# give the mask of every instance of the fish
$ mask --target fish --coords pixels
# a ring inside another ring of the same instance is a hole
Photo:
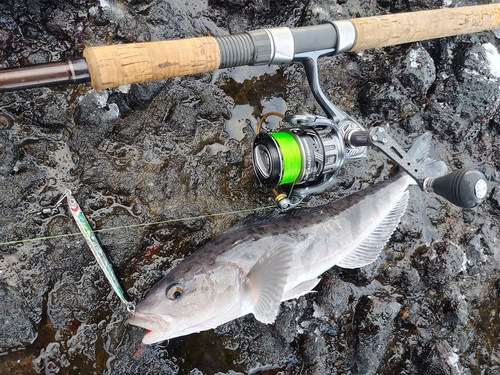
[[[251,313],[260,322],[270,324],[274,322],[278,314],[281,302],[302,296],[312,291],[319,282],[322,274],[334,266],[349,268],[361,268],[375,261],[397,227],[406,209],[409,199],[408,187],[417,183],[407,174],[402,170],[393,177],[374,184],[353,194],[319,207],[298,209],[249,218],[229,229],[207,243],[167,272],[136,307],[135,314],[129,318],[129,323],[147,329],[142,342],[147,345],[214,328]],[[408,156],[417,161],[429,177],[437,177],[447,173],[445,163],[427,157],[430,147],[431,134],[427,132],[418,138],[408,152]]]

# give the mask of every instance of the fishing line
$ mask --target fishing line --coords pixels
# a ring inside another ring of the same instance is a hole
[[[302,170],[302,157],[299,146],[294,136],[287,132],[276,132],[270,134],[280,146],[283,160],[283,176],[280,185],[284,185],[290,183],[294,185]],[[271,111],[263,115],[257,127],[257,135],[262,131],[266,119],[271,116],[277,116],[283,120],[286,116],[278,112]]]
[[[94,233],[98,233],[109,232],[119,230],[137,228],[158,225],[177,222],[222,216],[266,210],[271,208],[275,208],[275,205],[255,208],[232,211],[189,217],[152,222],[113,227],[93,230]],[[27,239],[10,241],[0,242],[0,247],[2,246],[13,245],[30,242],[34,242],[76,236],[81,236],[82,232],[75,232],[73,233],[69,233],[50,236],[46,236]]]
[[[302,171],[302,153],[298,141],[290,132],[285,131],[283,132],[269,132],[269,136],[275,141],[279,151],[278,155],[281,160],[281,169],[282,173],[277,185],[284,185],[291,184],[289,193],[280,193],[275,187],[272,190],[275,196],[275,202],[282,208],[286,208],[287,204],[279,203],[288,201],[288,195],[292,194],[295,185]],[[254,159],[260,172],[268,179],[271,173],[266,173],[265,170],[271,172],[271,156],[267,151],[262,154],[254,151]],[[285,115],[278,112],[270,112],[263,115],[257,127],[257,138],[264,126],[266,119],[270,116],[277,116],[283,120],[285,119]],[[263,167],[263,169],[258,167]]]
[[[280,132],[278,133],[270,133],[271,137],[275,139],[281,150],[283,161],[283,174],[280,185],[284,185],[292,183],[296,181],[301,173],[302,165],[302,161],[300,149],[294,136],[287,132]]]

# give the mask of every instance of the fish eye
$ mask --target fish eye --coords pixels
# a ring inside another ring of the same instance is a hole
[[[168,287],[166,292],[167,298],[171,299],[169,300],[174,300],[178,299],[182,296],[183,292],[183,288],[179,285],[177,284],[175,284]]]

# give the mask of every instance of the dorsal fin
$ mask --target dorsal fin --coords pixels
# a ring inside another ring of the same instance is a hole
[[[274,221],[278,219],[284,215],[277,210],[273,210],[275,211],[264,213],[258,213],[250,216],[242,220],[229,229],[228,231],[233,231],[231,230],[239,229],[253,225]]]
[[[233,226],[227,231],[232,231],[238,229],[255,225],[260,225],[269,222],[273,222],[282,219],[294,217],[307,216],[309,212],[317,209],[317,207],[304,207],[306,208],[295,209],[284,212],[280,211],[277,209],[273,211],[265,213],[258,213],[250,216],[244,219]]]
[[[341,261],[337,265],[344,268],[359,268],[367,265],[371,263],[376,259],[398,225],[402,216],[406,209],[409,197],[409,192],[405,191],[400,199],[394,207],[382,221],[373,231],[355,250],[355,251]]]

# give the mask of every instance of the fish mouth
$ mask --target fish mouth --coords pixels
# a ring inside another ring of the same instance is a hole
[[[165,317],[155,314],[147,314],[135,311],[137,312],[129,318],[128,323],[140,327],[145,328],[148,332],[144,337],[142,341],[145,344],[151,344],[167,340],[169,338],[170,326]]]

